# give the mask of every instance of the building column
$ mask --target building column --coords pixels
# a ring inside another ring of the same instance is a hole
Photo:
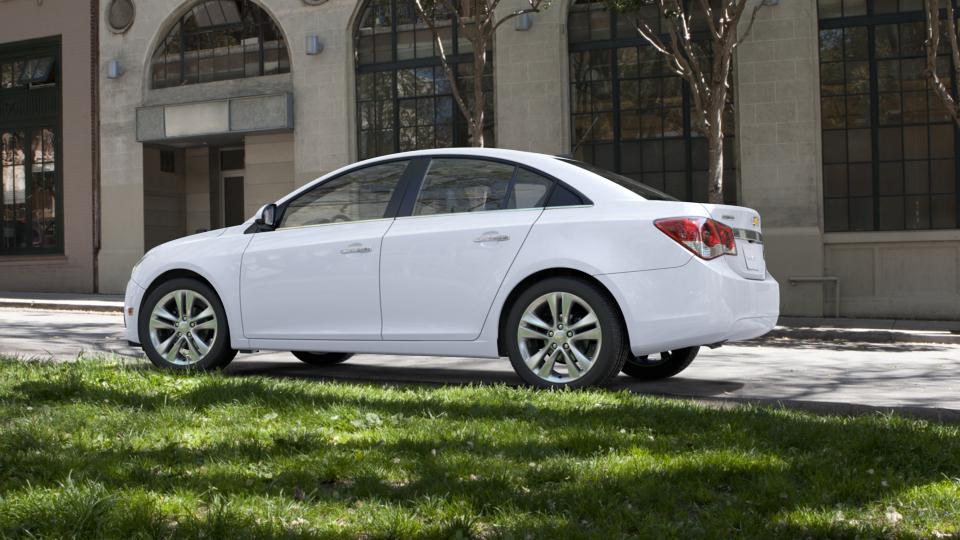
[[[788,0],[762,8],[751,35],[738,49],[736,60],[736,121],[739,161],[741,204],[757,209],[762,215],[767,265],[771,273],[781,283],[781,311],[784,315],[807,316],[823,316],[825,285],[817,283],[790,285],[788,278],[822,276],[824,267],[822,222],[822,192],[817,15],[816,2]],[[744,16],[750,15],[751,5]]]
[[[515,30],[515,19],[501,26],[495,38],[493,59],[494,63],[495,105],[495,143],[497,147],[554,154],[569,153],[568,109],[566,105],[567,85],[566,67],[568,62],[566,27],[567,2],[558,2],[547,9],[531,15],[532,27],[525,31]],[[498,7],[500,17],[530,5],[521,0],[505,0]]]

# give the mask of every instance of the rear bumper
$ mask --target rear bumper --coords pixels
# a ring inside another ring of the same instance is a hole
[[[140,340],[138,334],[138,321],[139,311],[145,290],[132,279],[128,281],[125,294],[123,313],[125,328],[125,337],[129,343],[140,345]],[[131,307],[133,310],[132,315],[130,311]]]
[[[615,296],[623,312],[629,334],[632,352],[637,355],[650,354],[684,347],[750,339],[764,335],[775,326],[779,315],[779,285],[770,275],[762,280],[746,279],[737,274],[722,260],[705,261],[692,257],[689,262],[681,267],[648,271],[601,275],[597,276]]]

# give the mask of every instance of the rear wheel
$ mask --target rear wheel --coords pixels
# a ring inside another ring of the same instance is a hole
[[[341,363],[352,357],[353,353],[325,353],[296,351],[291,351],[295,357],[304,362],[316,366],[327,366]]]
[[[529,384],[537,387],[576,388],[603,384],[621,370],[625,356],[625,334],[617,306],[605,292],[589,282],[575,278],[559,277],[547,279],[532,286],[522,293],[512,305],[504,328],[506,345],[512,365],[520,377]]]
[[[143,349],[152,363],[161,368],[179,370],[193,369],[210,370],[224,368],[238,353],[229,347],[229,330],[224,309],[215,291],[202,282],[187,278],[178,278],[161,284],[149,294],[143,304],[138,321],[138,331]]]
[[[663,352],[656,355],[633,356],[629,355],[622,369],[623,373],[635,378],[645,380],[654,380],[672,377],[687,368],[698,354],[699,347],[691,347],[672,351]]]

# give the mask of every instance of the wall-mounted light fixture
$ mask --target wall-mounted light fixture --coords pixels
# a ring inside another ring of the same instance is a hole
[[[306,55],[316,55],[322,52],[323,48],[323,45],[318,35],[307,35],[306,38]]]
[[[108,61],[107,68],[107,79],[117,79],[124,73],[123,68],[119,60],[113,59]]]
[[[530,13],[526,12],[522,12],[516,17],[515,28],[518,31],[526,31],[530,29],[533,25],[533,21]]]

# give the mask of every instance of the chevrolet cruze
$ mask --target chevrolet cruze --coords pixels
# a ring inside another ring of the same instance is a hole
[[[319,366],[341,363],[357,353],[508,358],[521,379],[539,387],[580,387],[602,384],[621,372],[640,379],[667,378],[687,368],[701,346],[759,337],[772,329],[778,317],[779,288],[765,268],[759,213],[743,207],[682,202],[632,179],[565,158],[507,150],[458,148],[409,152],[371,159],[333,172],[264,207],[245,224],[186,237],[151,249],[135,266],[125,294],[127,340],[141,345],[152,363],[166,369],[215,369],[225,367],[239,351],[266,350],[289,351],[302,361]]]

